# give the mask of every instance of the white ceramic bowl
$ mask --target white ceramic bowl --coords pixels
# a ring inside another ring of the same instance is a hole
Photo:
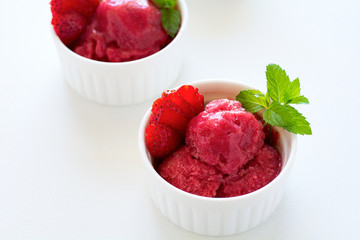
[[[176,80],[180,72],[185,54],[184,48],[184,36],[187,28],[188,16],[187,6],[184,0],[178,0],[178,4],[182,20],[181,26],[177,35],[170,44],[163,49],[156,53],[147,57],[135,61],[115,63],[104,62],[88,59],[77,54],[72,51],[64,45],[55,33],[52,27],[52,33],[64,73],[66,79],[69,85],[80,95],[88,99],[98,103],[116,106],[135,104],[148,100],[159,95],[163,89],[170,87],[172,83]]]
[[[146,174],[149,192],[155,204],[166,217],[170,219],[173,223],[189,231],[204,235],[215,236],[222,236],[231,235],[243,232],[256,226],[267,218],[276,208],[279,204],[284,194],[290,171],[294,161],[296,150],[296,144],[297,140],[295,135],[281,129],[277,129],[280,133],[279,150],[282,156],[283,164],[280,174],[270,183],[257,191],[242,196],[225,198],[211,198],[194,195],[181,190],[173,186],[163,179],[154,169],[152,163],[152,159],[145,145],[144,134],[151,112],[150,108],[145,115],[140,125],[138,143]],[[204,95],[205,101],[222,98],[234,99],[241,89],[254,89],[254,87],[240,82],[227,80],[203,80],[188,84],[198,88],[200,93]]]

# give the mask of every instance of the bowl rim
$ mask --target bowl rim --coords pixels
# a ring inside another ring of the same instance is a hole
[[[148,123],[151,112],[151,105],[146,112],[140,124],[138,136],[138,145],[141,157],[141,159],[146,167],[146,171],[154,176],[163,186],[167,188],[172,192],[190,200],[201,201],[206,201],[210,203],[231,202],[236,202],[242,200],[250,199],[270,190],[273,185],[280,181],[284,178],[286,173],[289,172],[292,166],[295,159],[296,152],[297,146],[297,137],[294,133],[286,132],[290,136],[290,140],[291,146],[289,154],[287,161],[285,165],[281,170],[279,174],[269,183],[263,187],[253,192],[243,195],[232,197],[219,198],[211,197],[206,197],[193,194],[180,189],[174,186],[161,177],[157,172],[149,160],[146,153],[145,138],[145,129]],[[228,79],[215,78],[213,79],[204,79],[196,81],[185,83],[188,85],[192,85],[197,88],[208,84],[220,84],[237,85],[249,89],[259,89],[252,85],[239,81]],[[174,88],[175,90],[184,84],[181,85]]]
[[[123,62],[105,62],[87,58],[80,55],[76,53],[66,46],[60,39],[55,32],[53,25],[50,22],[50,30],[57,45],[65,52],[80,61],[83,61],[90,64],[96,64],[114,67],[130,65],[136,64],[140,64],[144,62],[150,61],[154,58],[162,55],[166,53],[170,49],[182,38],[185,33],[187,27],[188,21],[188,9],[187,4],[185,0],[176,0],[181,14],[181,24],[178,32],[171,42],[157,52],[143,58],[135,60]]]

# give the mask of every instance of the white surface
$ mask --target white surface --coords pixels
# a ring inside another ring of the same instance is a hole
[[[137,132],[140,120],[152,101],[130,107],[113,108],[95,104],[81,98],[70,89],[63,79],[49,27],[50,16],[48,0],[28,1],[10,1],[0,0],[0,239],[186,239],[214,239],[190,233],[178,228],[160,214],[151,201],[145,187],[143,172],[137,147]],[[271,62],[280,64],[292,78],[299,77],[302,85],[302,93],[310,99],[311,105],[300,107],[311,123],[313,136],[298,137],[298,153],[285,197],[275,212],[263,223],[251,231],[225,239],[355,239],[359,238],[360,194],[359,122],[360,18],[360,3],[355,0],[336,1],[236,0],[188,0],[190,32],[185,66],[179,79],[174,85],[205,78],[230,78],[245,81],[265,89],[265,66]]]

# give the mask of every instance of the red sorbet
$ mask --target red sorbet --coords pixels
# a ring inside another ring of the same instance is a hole
[[[222,99],[212,101],[206,106],[205,110],[190,121],[187,128],[186,137],[186,143],[194,157],[206,163],[214,166],[224,174],[234,174],[250,160],[255,156],[262,147],[264,143],[264,134],[261,123],[250,113],[245,111],[242,107],[240,102],[232,100]]]
[[[88,27],[85,33],[73,49],[77,53],[85,57],[96,60],[115,62],[131,61],[145,57],[155,53],[165,47],[168,42],[168,36],[161,24],[161,11],[147,0],[102,0],[99,5],[92,21]]]
[[[184,146],[163,161],[160,165],[158,171],[161,176],[167,181],[174,186],[187,192],[198,195],[202,196],[211,197],[215,197],[217,193],[217,189],[219,188],[221,179],[222,179],[222,174],[217,171],[214,167],[192,157],[188,148]]]
[[[277,150],[269,145],[265,144],[258,155],[254,159],[250,161],[241,169],[235,174],[225,177],[217,193],[217,197],[231,197],[243,195],[252,192],[261,188],[269,183],[279,174],[281,170],[282,162],[281,157]]]

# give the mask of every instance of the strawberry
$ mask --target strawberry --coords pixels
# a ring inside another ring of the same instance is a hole
[[[99,2],[98,0],[51,0],[50,4],[53,17],[51,22],[54,27],[55,31],[64,44],[68,46],[72,44],[75,40],[79,38],[81,34],[86,30],[87,24],[95,13],[98,6]]]
[[[179,131],[180,134],[184,136],[186,128],[188,122],[188,118],[178,105],[177,105],[168,98],[166,97],[162,97],[155,100],[155,101],[152,106],[152,113],[150,117],[150,123],[158,123],[165,124]]]
[[[204,98],[198,91],[198,89],[190,85],[182,85],[177,91],[187,102],[195,108],[198,113],[204,110]]]
[[[152,123],[146,127],[145,132],[145,141],[147,148],[152,156],[156,158],[161,158],[165,157],[174,151],[181,143],[182,139],[179,133],[174,129],[166,125],[157,123]]]
[[[86,18],[74,12],[68,12],[63,14],[54,16],[52,22],[54,29],[56,33],[64,44],[68,46],[72,44],[85,30],[87,25],[87,21]]]
[[[179,106],[182,111],[184,112],[188,119],[190,119],[198,114],[198,113],[195,108],[186,101],[185,100],[177,91],[173,90],[167,90],[163,92],[162,97],[163,98],[167,98],[174,103]]]
[[[54,17],[58,14],[62,14],[71,11],[73,11],[83,16],[89,21],[94,14],[99,4],[99,0],[51,0],[50,5],[51,3],[51,10]]]
[[[150,123],[145,130],[146,140],[146,145],[151,155],[156,158],[161,158],[173,152],[184,140],[185,133],[188,122],[195,116],[204,109],[204,99],[197,89],[189,85],[185,85],[176,90],[168,90],[164,91],[161,97],[153,102],[150,119]]]

